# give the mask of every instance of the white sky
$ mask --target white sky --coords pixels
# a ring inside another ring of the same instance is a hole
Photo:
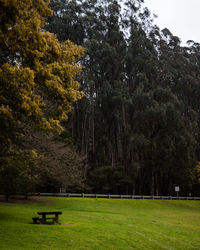
[[[187,40],[193,40],[200,43],[200,0],[145,0],[144,6],[147,6],[151,13],[158,15],[154,22],[160,29],[167,28],[172,32],[172,34],[179,37],[183,43],[184,46]]]

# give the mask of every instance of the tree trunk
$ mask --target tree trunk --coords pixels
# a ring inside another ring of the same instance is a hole
[[[5,198],[6,202],[10,201],[9,200],[9,195],[10,194],[6,193]]]
[[[92,112],[91,126],[92,140],[92,152],[94,155],[95,149],[95,143],[94,128],[94,100],[92,100],[92,108],[91,106],[92,111],[91,114]]]
[[[125,107],[124,103],[122,103],[122,114],[123,124],[124,132],[126,129],[126,120]]]
[[[86,147],[86,143],[87,145],[86,140],[86,128],[87,114],[87,109],[84,116],[84,120],[82,128],[81,144],[81,155],[87,154],[86,153],[86,149],[85,149]]]
[[[72,131],[72,138],[76,137],[75,136],[75,111],[76,113],[75,108],[72,113],[71,121]]]
[[[155,175],[155,188],[156,196],[160,195],[159,194],[159,190],[158,179],[158,172],[156,172]]]
[[[151,196],[155,195],[154,194],[154,174],[152,170],[151,175]]]

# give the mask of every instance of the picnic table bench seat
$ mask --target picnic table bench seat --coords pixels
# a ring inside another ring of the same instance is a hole
[[[32,217],[33,223],[33,224],[37,224],[39,220],[39,217]]]

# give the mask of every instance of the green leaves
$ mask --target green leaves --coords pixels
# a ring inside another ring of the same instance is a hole
[[[19,193],[27,194],[28,192],[33,191],[33,188],[38,176],[39,172],[38,168],[38,164],[40,160],[40,156],[33,150],[10,150],[7,154],[6,156],[1,156],[0,159],[0,185],[1,191],[3,191],[7,196],[7,197],[12,194]]]
[[[125,1],[123,6],[119,1],[112,0],[108,1],[63,1],[53,0],[50,5],[54,11],[54,16],[49,18],[46,27],[57,34],[62,42],[66,37],[86,47],[86,56],[82,62],[85,67],[80,79],[82,89],[85,93],[84,99],[78,102],[67,126],[72,132],[73,136],[86,160],[86,170],[90,166],[88,182],[92,183],[93,190],[106,190],[110,192],[116,192],[116,186],[121,186],[121,192],[132,193],[171,194],[174,183],[179,184],[183,181],[186,191],[193,183],[190,177],[199,156],[199,111],[199,85],[199,57],[200,45],[190,40],[189,47],[181,47],[180,40],[167,29],[160,31],[158,27],[153,25],[150,11],[146,8],[142,8],[143,1]],[[122,178],[112,178],[112,184],[109,183],[109,176],[116,171],[120,165]],[[105,182],[105,189],[101,188],[101,184],[96,184],[95,180]]]

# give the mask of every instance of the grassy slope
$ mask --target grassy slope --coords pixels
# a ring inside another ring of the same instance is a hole
[[[19,203],[0,203],[0,250],[25,249],[36,249],[40,250],[46,249],[50,250],[55,249],[140,249],[200,249],[200,201],[173,201],[151,200],[131,200],[109,199],[65,198],[35,198],[34,201]],[[31,218],[40,210],[47,211],[56,210],[60,210],[64,213],[60,217],[61,225],[37,225],[31,224]]]

